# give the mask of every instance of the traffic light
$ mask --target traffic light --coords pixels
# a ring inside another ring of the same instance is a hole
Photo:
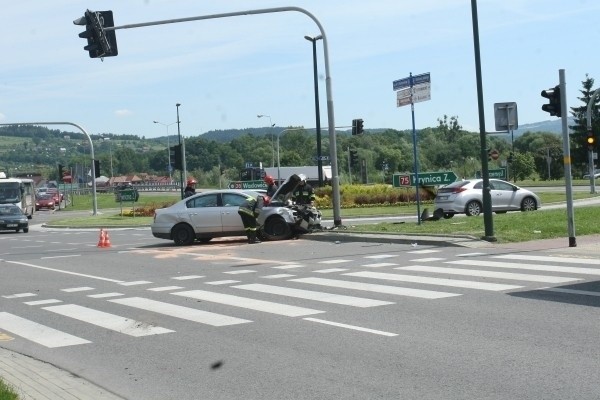
[[[85,25],[86,30],[80,33],[79,37],[87,39],[88,43],[83,49],[88,51],[90,58],[100,58],[114,56],[118,55],[118,51],[115,31],[104,29],[114,27],[114,23],[112,11],[105,11],[95,12],[88,9],[84,14],[84,16],[73,21],[74,25]]]
[[[589,152],[590,151],[594,151],[595,146],[596,142],[595,141],[595,137],[592,132],[588,132],[587,138],[586,140]]]
[[[354,167],[359,165],[359,162],[357,150],[349,150],[350,158],[350,165]]]
[[[541,92],[541,96],[545,98],[549,99],[549,103],[541,106],[542,110],[548,112],[552,116],[562,117],[561,110],[561,99],[560,86],[558,85],[553,88],[548,89]]]
[[[183,169],[182,145],[177,145],[170,147],[171,154],[171,158],[173,161],[173,166],[174,168],[182,171]]]
[[[64,175],[64,166],[62,164],[58,164],[58,180],[62,180]]]
[[[357,135],[363,134],[363,120],[361,119],[357,119],[356,122],[356,129]]]
[[[352,135],[359,135],[363,133],[363,120],[361,119],[355,119],[353,120],[352,121]]]
[[[93,160],[94,162],[94,172],[95,178],[99,178],[101,176],[100,171],[100,161],[98,160]]]

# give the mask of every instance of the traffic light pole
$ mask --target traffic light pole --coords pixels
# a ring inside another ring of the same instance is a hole
[[[493,220],[491,202],[491,190],[489,180],[488,155],[486,140],[485,120],[482,83],[481,65],[479,39],[478,21],[477,12],[477,4],[476,0],[471,0],[475,60],[479,118],[480,132],[480,153],[482,169],[483,186],[482,195],[484,216],[483,214],[485,234],[482,239],[493,243],[497,240],[494,236]]]
[[[562,129],[563,143],[564,165],[565,179],[567,202],[567,217],[569,241],[569,247],[576,247],[576,245],[573,199],[572,188],[571,158],[570,153],[570,146],[568,129],[566,93],[565,70],[560,68],[559,73],[560,101]]]
[[[587,129],[588,137],[594,137],[592,129],[592,109],[594,104],[597,97],[600,93],[600,89],[596,89],[593,93],[588,103],[587,108],[586,116],[587,122]],[[595,186],[595,170],[593,156],[594,152],[593,150],[593,146],[590,146],[589,153],[589,163],[590,185],[592,194],[596,193]],[[594,139],[594,146],[595,144],[595,137]]]

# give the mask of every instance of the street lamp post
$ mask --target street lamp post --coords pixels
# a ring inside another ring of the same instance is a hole
[[[314,85],[315,101],[316,126],[317,142],[317,156],[318,174],[319,186],[322,187],[323,185],[323,180],[321,148],[321,140],[320,117],[319,97],[318,90],[318,78],[317,59],[316,44],[317,40],[321,40],[323,35],[319,35],[314,37],[304,36],[305,39],[312,42],[313,56]]]
[[[261,118],[266,117],[264,118],[269,118],[270,124],[271,135],[272,143],[272,167],[276,166],[275,165],[275,151],[274,144],[273,131],[273,127],[276,125],[272,123],[271,116],[269,115],[264,115],[260,114],[256,116],[258,117],[256,118]]]
[[[153,123],[162,125],[166,127],[167,139],[168,162],[169,182],[169,184],[172,184],[172,168],[170,152],[170,147],[169,130],[169,126],[173,125],[174,124],[178,122],[176,121],[174,122],[169,124],[165,124],[158,121],[153,121]]]
[[[181,104],[177,102],[176,106],[177,114],[177,120],[178,138],[181,151],[182,163],[184,166],[185,164],[185,153],[184,149],[182,145],[182,140],[180,130],[179,108]],[[181,170],[180,171],[180,181],[181,197],[183,200],[184,196],[184,173],[183,169]]]

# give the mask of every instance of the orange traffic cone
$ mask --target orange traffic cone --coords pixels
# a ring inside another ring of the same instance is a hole
[[[104,246],[102,247],[108,248],[112,247],[111,246],[109,235],[107,230],[105,230],[104,233],[105,240],[104,241]]]
[[[101,228],[100,231],[99,241],[97,247],[105,247],[105,232],[103,228]]]

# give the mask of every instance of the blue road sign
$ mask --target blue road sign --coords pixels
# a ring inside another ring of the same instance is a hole
[[[423,83],[430,82],[430,73],[424,73],[422,74],[408,77],[394,81],[393,82],[393,90],[396,91],[408,87]],[[412,77],[412,82],[410,81]]]

